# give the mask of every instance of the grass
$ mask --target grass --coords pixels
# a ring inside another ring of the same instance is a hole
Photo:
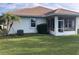
[[[0,37],[0,54],[3,55],[79,55],[79,35],[73,36],[56,36],[45,34],[26,34],[28,35],[19,36],[13,35],[15,36],[8,36]]]

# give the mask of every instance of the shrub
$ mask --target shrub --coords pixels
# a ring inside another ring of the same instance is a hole
[[[47,34],[48,33],[47,30],[47,24],[39,24],[38,26],[37,24],[37,29],[38,33],[43,34]]]
[[[24,31],[22,30],[17,30],[17,35],[23,35],[24,33]]]

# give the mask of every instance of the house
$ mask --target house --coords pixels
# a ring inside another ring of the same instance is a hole
[[[79,13],[77,12],[72,11],[63,9],[59,9],[61,8],[54,10],[39,6],[37,7],[28,8],[20,9],[16,10],[12,12],[8,12],[10,13],[21,17],[21,19],[18,23],[17,21],[15,22],[14,23],[9,33],[10,34],[15,34],[18,32],[16,31],[20,29],[24,30],[24,33],[37,33],[37,29],[36,28],[38,24],[42,24],[45,23],[49,26],[47,26],[49,33],[57,36],[67,35],[71,35],[78,34],[79,24]]]

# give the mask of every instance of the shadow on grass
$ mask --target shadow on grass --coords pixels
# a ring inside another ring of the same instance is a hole
[[[49,35],[47,34],[25,34],[23,35],[10,35],[4,36],[0,36],[0,39],[7,39],[14,38],[18,38],[29,37],[38,36],[45,35]]]

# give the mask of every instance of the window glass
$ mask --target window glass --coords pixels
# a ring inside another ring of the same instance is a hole
[[[54,18],[50,19],[47,20],[48,28],[48,29],[54,31],[54,29],[55,23],[54,25],[55,21],[54,23]]]
[[[75,29],[75,20],[76,22],[75,17],[59,17],[58,20],[58,27],[59,31],[58,29],[59,32],[64,31],[74,31]]]
[[[59,28],[63,28],[63,21],[59,21],[58,26]]]
[[[61,28],[57,30],[60,32],[63,32],[63,29]]]
[[[54,30],[54,25],[55,27],[54,23],[54,19],[52,19],[51,22],[51,30],[55,31]]]
[[[36,25],[36,23],[34,19],[31,19],[31,27],[35,27]]]
[[[63,20],[58,22],[58,29],[59,27],[58,31],[60,32],[63,32]]]

